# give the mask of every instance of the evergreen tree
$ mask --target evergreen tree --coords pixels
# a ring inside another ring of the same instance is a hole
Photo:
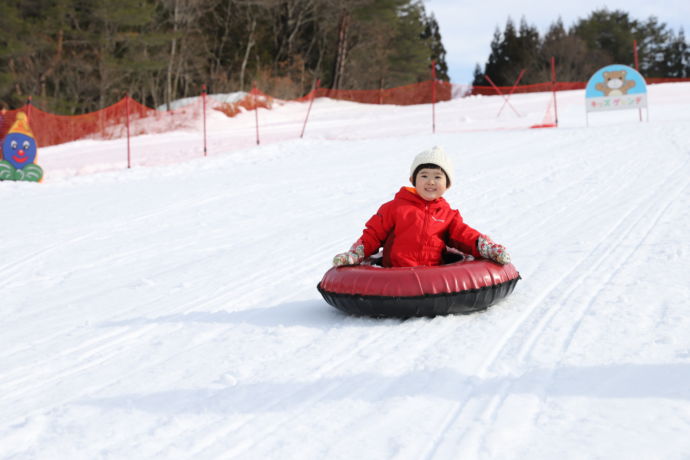
[[[266,92],[285,98],[297,97],[307,92],[318,78],[325,87],[372,89],[402,85],[430,79],[430,61],[435,60],[438,79],[448,80],[446,54],[436,18],[427,15],[421,0],[4,0],[0,5],[0,99],[11,107],[20,106],[30,95],[43,110],[71,114],[97,110],[117,101],[127,92],[133,97],[155,107],[181,97],[199,94],[201,84],[207,84],[215,92],[248,90],[253,80]]]
[[[484,73],[498,86],[512,86],[522,71],[525,70],[520,83],[535,82],[542,65],[538,61],[540,47],[540,38],[536,28],[527,24],[523,17],[518,31],[509,16],[503,34],[497,27],[491,43],[491,52],[485,67]],[[475,70],[474,85],[487,85],[486,80],[482,74],[481,79]]]
[[[401,0],[370,0],[352,10],[353,20],[350,33],[350,47],[348,51],[348,60],[345,70],[346,76],[338,87],[343,88],[372,88],[398,86],[430,79],[430,62],[434,56],[433,43],[426,35],[427,17],[422,3],[417,1]]]
[[[392,47],[392,52],[389,58],[390,66],[389,85],[396,86],[418,82],[430,79],[430,71],[431,51],[429,45],[423,38],[425,30],[426,20],[422,3],[411,3],[400,8],[395,27],[395,35],[391,43]]]
[[[21,18],[19,9],[16,2],[0,2],[0,96],[5,104],[12,106],[22,105],[25,88],[19,83],[21,76],[18,71],[18,61],[22,56],[27,56],[32,52],[28,42],[22,39],[27,35],[28,26]]]
[[[687,78],[690,74],[690,48],[686,42],[683,29],[681,28],[677,36],[673,31],[669,32],[667,44],[658,52],[654,70],[657,75],[647,75],[650,76],[656,76],[670,78]]]
[[[638,24],[634,34],[638,48],[639,70],[645,77],[658,77],[667,75],[669,64],[666,60],[667,50],[671,36],[670,31],[666,30],[666,24],[660,23],[656,17],[650,17],[646,22]]]
[[[475,78],[472,85],[480,86],[489,84],[485,76],[488,75],[496,84],[500,85],[503,82],[496,83],[495,79],[499,77],[501,70],[506,65],[506,59],[503,55],[504,51],[502,43],[502,35],[500,29],[497,27],[494,32],[490,47],[491,51],[484,67],[484,71],[481,77],[475,73]],[[507,30],[509,25],[512,27],[512,22],[508,17]]]
[[[521,80],[521,84],[537,83],[542,81],[538,76],[539,71],[544,67],[544,63],[539,61],[540,53],[540,39],[538,31],[535,26],[528,25],[524,16],[521,20],[518,34],[515,64],[519,69],[513,78],[513,82],[522,69],[526,70]]]
[[[518,74],[519,44],[518,34],[513,21],[510,17],[507,20],[502,39],[499,45],[499,54],[496,62],[497,66],[493,73],[489,75],[497,86],[509,86]]]
[[[585,42],[575,34],[566,31],[560,18],[550,26],[542,41],[539,60],[543,66],[537,77],[542,82],[551,80],[550,58],[555,58],[556,71],[558,80],[568,82],[585,81],[598,69],[609,63],[609,55],[599,50],[589,50]]]
[[[426,20],[424,33],[422,38],[428,41],[431,58],[435,63],[436,67],[436,76],[438,80],[449,81],[448,70],[448,66],[446,60],[446,51],[444,45],[443,45],[439,26],[433,13]]]
[[[523,17],[518,32],[509,17],[503,33],[497,28],[491,42],[491,51],[483,70],[478,65],[474,72],[473,85],[482,86],[487,84],[483,75],[489,75],[497,85],[506,86],[512,85],[521,68],[527,70],[521,82],[527,84],[551,80],[550,60],[553,56],[556,62],[557,78],[561,81],[586,81],[598,69],[606,65],[617,63],[634,66],[633,42],[637,40],[639,52],[639,64],[641,73],[647,77],[669,77],[686,76],[690,75],[689,66],[688,45],[682,30],[676,35],[654,16],[645,21],[632,20],[626,12],[601,9],[593,12],[586,18],[578,20],[567,32],[560,19],[552,24],[541,40],[536,28],[528,26]]]
[[[475,68],[473,72],[473,79],[471,83],[472,86],[483,86],[487,84],[487,83],[484,77],[484,73],[480,64],[476,62]]]
[[[633,66],[634,62],[632,47],[635,38],[642,38],[636,32],[639,27],[638,21],[630,19],[629,14],[620,10],[610,11],[605,8],[591,13],[588,18],[579,20],[573,27],[572,33],[584,41],[590,51],[598,51],[606,54],[611,64],[615,63]]]

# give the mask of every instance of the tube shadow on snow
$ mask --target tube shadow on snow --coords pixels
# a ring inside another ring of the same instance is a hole
[[[320,299],[283,303],[268,307],[259,307],[236,311],[222,311],[208,312],[200,311],[168,315],[149,318],[141,317],[101,323],[99,327],[128,327],[155,324],[178,323],[235,324],[249,324],[261,327],[279,327],[300,326],[305,327],[328,328],[340,326],[362,326],[370,327],[379,323],[384,324],[398,323],[402,320],[393,319],[379,320],[353,317],[333,308]]]
[[[582,397],[608,399],[633,399],[656,398],[676,400],[690,400],[690,364],[625,364],[609,366],[568,367],[555,370],[537,369],[518,376],[508,376],[485,379],[460,374],[450,370],[412,372],[401,376],[386,376],[370,373],[322,379],[311,382],[275,382],[240,384],[218,389],[183,389],[144,394],[133,393],[115,397],[82,400],[78,404],[110,409],[137,410],[159,414],[236,413],[277,412],[298,408],[302,410],[317,403],[345,400],[360,400],[375,403],[393,399],[419,396],[456,401],[476,397],[490,397],[496,395],[533,395],[539,397]]]

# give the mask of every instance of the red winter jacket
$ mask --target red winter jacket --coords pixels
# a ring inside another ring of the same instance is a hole
[[[382,205],[376,214],[368,220],[361,239],[366,257],[375,253],[383,245],[383,266],[388,267],[430,266],[442,264],[442,251],[447,245],[479,258],[476,241],[480,233],[464,223],[459,211],[450,208],[449,204],[442,197],[432,201],[426,201],[411,187],[402,187],[393,200]]]

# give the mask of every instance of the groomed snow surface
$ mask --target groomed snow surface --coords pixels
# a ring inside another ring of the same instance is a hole
[[[292,102],[258,114],[296,136],[252,147],[253,112],[231,119],[215,115],[209,122],[209,158],[201,158],[198,129],[134,138],[133,152],[198,158],[165,166],[116,169],[109,157],[124,141],[82,141],[39,150],[38,162],[47,171],[44,184],[0,182],[2,217],[0,228],[0,459],[199,458],[267,459],[690,459],[690,84],[650,86],[649,122],[639,122],[635,111],[593,115],[585,128],[583,91],[559,94],[559,129],[494,129],[532,117],[540,123],[550,94],[512,96],[511,101],[523,119],[506,107],[496,122],[500,98],[461,99],[437,105],[439,133],[430,134],[430,106],[372,106],[324,100],[315,102],[304,140],[298,138],[307,105]],[[315,289],[335,254],[348,248],[371,215],[406,182],[413,155],[435,144],[443,145],[455,161],[457,181],[445,196],[469,224],[507,246],[522,277],[512,295],[487,311],[470,315],[401,320],[348,317],[326,304]],[[91,174],[79,164],[83,158],[103,158],[105,172]],[[237,128],[249,133],[246,147],[231,148]],[[487,117],[471,118],[484,106]]]

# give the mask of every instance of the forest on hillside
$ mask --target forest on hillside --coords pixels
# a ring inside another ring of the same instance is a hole
[[[319,78],[323,87],[340,89],[393,87],[430,79],[432,60],[439,78],[447,81],[447,67],[438,25],[433,15],[427,15],[422,0],[4,0],[0,5],[0,101],[10,107],[22,105],[30,95],[37,106],[55,113],[74,114],[96,110],[120,100],[126,93],[149,106],[160,106],[178,98],[200,94],[203,84],[216,93],[250,90],[254,81],[262,91],[281,98],[296,98],[308,92]]]
[[[507,20],[504,30],[496,29],[491,44],[491,52],[483,68],[479,64],[475,67],[473,85],[489,85],[484,75],[488,75],[497,86],[512,86],[522,69],[526,70],[520,84],[543,83],[551,80],[550,58],[555,57],[558,81],[586,81],[597,69],[610,64],[622,64],[634,67],[634,43],[637,42],[639,71],[645,78],[690,78],[690,49],[682,28],[677,33],[653,16],[645,20],[632,19],[627,12],[619,10],[597,9],[587,17],[579,19],[566,30],[560,18],[551,24],[544,36],[523,17],[517,28],[511,17]]]
[[[36,106],[53,113],[71,115],[98,110],[119,100],[126,94],[151,107],[163,106],[178,98],[199,95],[204,85],[213,93],[248,91],[254,83],[264,92],[285,100],[305,95],[319,79],[322,87],[337,89],[372,89],[387,88],[429,80],[433,61],[438,79],[448,81],[446,54],[436,17],[426,12],[423,0],[3,0],[0,4],[0,104],[10,108],[22,106],[30,96]],[[585,81],[599,67],[614,63],[633,65],[633,40],[638,42],[640,71],[646,77],[690,77],[690,51],[682,29],[676,33],[654,17],[644,20],[633,19],[625,11],[600,9],[566,29],[559,18],[543,35],[523,17],[518,26],[509,18],[503,31],[496,29],[486,64],[476,67],[473,85],[487,85],[484,75],[489,75],[497,85],[510,86],[523,68],[522,84],[550,81],[550,56],[556,59],[559,81]]]

